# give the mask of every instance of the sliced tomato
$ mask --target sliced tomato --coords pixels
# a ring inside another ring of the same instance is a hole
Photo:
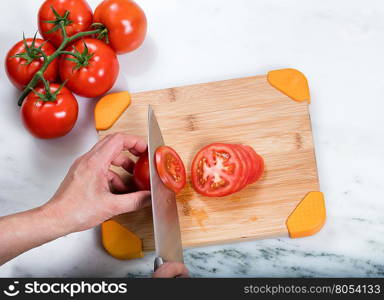
[[[246,151],[239,145],[235,144],[231,146],[235,148],[234,149],[238,154],[240,158],[240,162],[243,166],[243,170],[238,179],[239,186],[237,187],[236,192],[242,190],[248,183],[248,178],[249,180],[251,162],[248,159],[248,157]]]
[[[256,151],[251,147],[247,145],[243,145],[244,149],[248,151],[252,158],[253,171],[251,172],[252,176],[249,179],[248,185],[249,184],[253,183],[260,179],[264,171],[264,161],[262,157],[256,153]]]
[[[156,150],[155,155],[155,162],[158,174],[162,181],[168,188],[172,190],[176,193],[180,192],[186,184],[186,174],[184,165],[181,159],[175,150],[167,146],[161,146]]]
[[[244,166],[241,162],[241,158],[238,151],[231,145],[219,143],[215,143],[206,146],[199,151],[195,156],[191,168],[191,177],[193,188],[199,193],[205,196],[212,197],[219,197],[228,195],[238,190],[241,183],[240,179],[244,171]]]
[[[254,161],[254,157],[251,152],[247,149],[245,145],[239,144],[238,146],[242,149],[243,153],[245,156],[246,157],[245,160],[248,167],[248,174],[247,183],[248,185],[251,181],[256,171],[256,167]]]

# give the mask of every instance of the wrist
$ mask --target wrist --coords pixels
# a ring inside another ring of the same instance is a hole
[[[47,229],[51,234],[54,238],[58,238],[74,232],[74,231],[70,223],[66,222],[66,218],[63,215],[62,211],[57,203],[53,202],[47,202],[47,203],[37,208],[36,207],[38,217],[46,223]]]

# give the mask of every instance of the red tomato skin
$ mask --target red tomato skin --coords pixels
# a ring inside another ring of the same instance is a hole
[[[255,159],[252,152],[249,149],[249,148],[253,150],[254,149],[247,145],[239,145],[244,151],[247,157],[248,164],[249,166],[249,173],[247,185],[252,183],[252,180],[255,176],[255,174],[258,170],[258,166],[256,161],[255,163]]]
[[[138,48],[143,42],[145,38],[147,30],[147,22],[146,17],[143,11],[134,1],[128,0],[105,0],[97,6],[94,15],[94,23],[102,23],[108,30],[109,43],[114,50],[119,54],[130,52]]]
[[[59,71],[62,81],[67,80],[66,85],[73,92],[81,96],[91,98],[98,97],[109,91],[113,86],[117,79],[119,71],[119,63],[116,55],[112,48],[110,47],[102,41],[97,39],[88,38],[77,41],[74,46],[81,54],[84,49],[84,42],[87,45],[89,52],[94,54],[92,58],[88,61],[90,65],[76,69],[76,63],[65,58],[74,58],[69,55],[63,55],[60,60]],[[72,47],[67,49],[67,51],[74,51]]]
[[[240,158],[240,161],[243,167],[243,171],[238,179],[239,183],[237,188],[235,190],[236,192],[241,190],[247,185],[249,176],[250,168],[250,163],[248,160],[247,154],[246,154],[244,149],[242,149],[240,145],[234,144],[236,145],[231,145],[238,154]]]
[[[255,183],[257,181],[261,178],[264,172],[265,165],[264,164],[264,159],[251,147],[247,145],[244,145],[244,148],[250,153],[253,158],[252,160],[253,168],[254,168],[253,173],[249,180],[249,184]]]
[[[56,138],[66,135],[74,126],[76,122],[78,114],[78,104],[76,99],[73,95],[67,88],[63,87],[57,96],[56,101],[42,102],[32,91],[28,94],[23,103],[21,109],[21,116],[24,125],[31,134],[37,138],[46,139]],[[59,84],[50,84],[50,90],[53,94],[59,87]],[[35,90],[40,93],[45,94],[44,88],[42,86],[38,86]]]
[[[157,171],[160,178],[165,185],[176,193],[179,193],[184,187],[186,183],[186,173],[184,165],[180,157],[175,150],[170,147],[166,146],[162,146],[156,149],[155,156],[155,162]],[[179,178],[178,182],[176,182],[169,170],[167,168],[167,159],[169,159],[168,155],[170,155],[174,162],[173,167],[177,166],[177,174]]]
[[[137,189],[142,190],[150,190],[150,179],[149,168],[148,153],[144,153],[146,154],[141,155],[137,162],[136,162],[133,173],[133,179]]]
[[[73,22],[66,27],[66,32],[69,37],[74,35],[80,32],[89,30],[93,21],[93,14],[91,8],[85,0],[46,0],[41,6],[38,13],[38,23],[39,31],[42,37],[50,42],[58,48],[61,44],[63,39],[62,34],[60,29],[52,33],[46,33],[56,25],[54,24],[43,22],[57,19],[56,18],[51,8],[53,6],[60,16],[63,16],[67,10],[70,12],[69,19]]]
[[[202,148],[195,156],[192,163],[191,168],[191,176],[192,186],[195,190],[195,191],[204,196],[211,197],[223,197],[231,194],[237,191],[240,184],[239,178],[244,171],[243,169],[243,165],[240,161],[240,157],[237,151],[234,150],[233,145],[224,144],[220,143],[213,143]],[[214,190],[210,189],[206,185],[202,187],[198,182],[198,166],[200,159],[204,157],[206,158],[208,157],[212,162],[212,158],[209,157],[212,150],[221,151],[223,150],[228,153],[231,159],[229,163],[234,165],[234,170],[233,174],[227,176],[227,180],[230,181],[228,185],[221,189]]]
[[[26,60],[22,58],[17,57],[13,57],[14,55],[25,52],[25,47],[23,41],[19,41],[9,50],[7,54],[5,63],[7,76],[13,85],[17,88],[22,90],[30,81],[37,71],[40,69],[44,62],[43,57],[36,59],[29,64],[25,65]],[[58,65],[59,61],[56,57],[52,62],[44,73],[44,78],[49,81],[52,82],[56,81],[58,74]],[[43,43],[45,43],[42,47],[43,52],[48,56],[52,54],[56,51],[55,47],[52,44],[41,39],[35,38],[35,46],[36,48],[40,47]],[[28,46],[31,46],[33,38],[27,38],[26,41]]]
[[[264,174],[265,166],[264,160],[261,156],[257,154],[257,155],[259,158],[259,167],[257,175],[255,177],[251,183],[253,183],[259,180],[259,178],[260,180],[263,174]]]

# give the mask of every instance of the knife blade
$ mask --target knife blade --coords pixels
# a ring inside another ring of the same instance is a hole
[[[150,182],[153,220],[156,257],[155,262],[155,270],[164,262],[170,261],[175,262],[183,262],[183,253],[180,230],[175,193],[164,185],[157,172],[155,161],[155,153],[157,148],[164,145],[162,134],[152,107],[149,104],[148,109],[148,150],[149,160]]]

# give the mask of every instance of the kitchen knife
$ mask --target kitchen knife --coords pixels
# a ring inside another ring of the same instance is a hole
[[[183,252],[181,241],[181,236],[176,201],[176,197],[174,192],[165,186],[158,175],[155,163],[155,153],[157,148],[164,145],[164,141],[155,115],[150,104],[148,107],[148,148],[149,162],[150,180],[152,208],[156,257],[154,264],[155,271],[159,266],[165,262],[183,262]]]

